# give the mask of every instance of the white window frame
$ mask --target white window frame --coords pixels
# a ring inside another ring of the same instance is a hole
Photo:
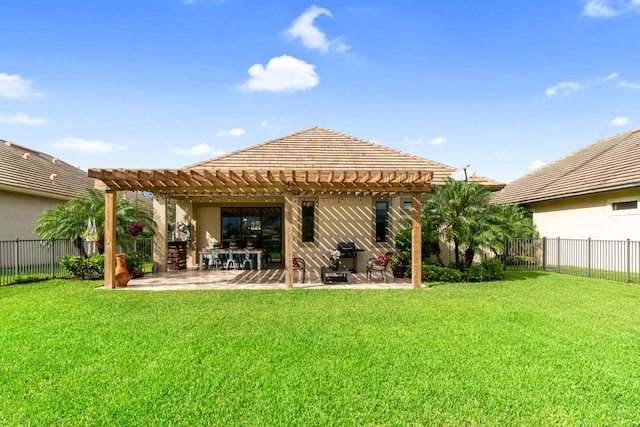
[[[611,216],[630,215],[636,215],[640,214],[640,196],[631,196],[633,197],[628,197],[611,199],[607,200],[607,215]],[[638,206],[634,209],[613,210],[613,205],[616,203],[632,202],[630,201],[636,201],[637,205]]]

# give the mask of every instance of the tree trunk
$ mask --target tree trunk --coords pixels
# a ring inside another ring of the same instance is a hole
[[[470,247],[466,249],[465,254],[465,267],[468,268],[471,266],[474,258],[475,253],[471,247]]]

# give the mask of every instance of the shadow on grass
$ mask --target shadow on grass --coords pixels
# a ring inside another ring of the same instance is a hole
[[[510,282],[515,281],[535,279],[553,274],[545,271],[532,271],[505,271],[505,277],[500,281],[508,281]]]

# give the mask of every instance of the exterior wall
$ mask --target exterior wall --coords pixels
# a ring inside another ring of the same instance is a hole
[[[611,200],[634,198],[640,198],[640,190],[628,190],[540,203],[527,207],[533,211],[534,222],[541,236],[551,238],[557,237],[575,239],[622,240],[630,239],[634,241],[640,240],[640,211],[632,212],[611,212],[610,207]]]
[[[353,241],[358,249],[365,250],[358,253],[358,272],[366,272],[366,263],[369,258],[376,257],[383,252],[395,250],[395,234],[401,226],[401,218],[410,218],[410,213],[402,209],[402,201],[411,201],[410,195],[379,199],[369,196],[294,196],[293,227],[293,254],[305,259],[308,268],[315,269],[328,264],[329,250],[335,249],[339,241]],[[199,249],[211,247],[215,241],[221,241],[221,208],[229,206],[278,206],[284,209],[283,198],[247,197],[233,197],[232,200],[195,201],[191,203],[178,203],[177,214],[179,218],[186,212],[193,212],[192,220],[195,230],[188,258],[188,267],[197,267],[197,254]],[[375,242],[375,203],[378,199],[389,202],[389,225],[387,242],[382,243]],[[302,214],[302,201],[315,201],[315,241],[311,243],[302,242],[301,218]],[[350,260],[344,263],[350,265]]]
[[[66,200],[6,191],[0,190],[0,210],[2,218],[0,222],[0,240],[12,240],[19,239],[23,240],[34,239],[38,239],[38,235],[34,231],[36,222],[44,211],[53,207],[57,204],[64,204]]]
[[[392,200],[384,199],[389,202],[389,228],[388,239],[386,243],[375,243],[375,199],[370,196],[326,196],[324,197],[300,197],[294,198],[295,209],[293,213],[293,228],[294,256],[300,256],[306,260],[308,268],[318,269],[322,266],[328,265],[329,251],[336,248],[338,242],[346,241],[355,243],[356,248],[365,250],[357,255],[358,264],[356,269],[361,272],[366,270],[366,262],[371,257],[376,257],[381,253],[394,249],[394,234],[398,220],[397,211]],[[301,216],[302,200],[312,200],[316,202],[315,214],[316,218],[315,237],[315,243],[302,243]],[[344,263],[350,265],[351,259]]]

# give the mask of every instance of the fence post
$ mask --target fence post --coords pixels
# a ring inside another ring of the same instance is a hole
[[[587,277],[591,277],[591,251],[592,247],[591,242],[591,238],[588,238],[587,241]]]
[[[504,247],[505,247],[503,259],[503,271],[506,271],[507,267],[507,259],[509,255],[509,242],[507,238],[504,238]]]
[[[560,250],[561,242],[560,237],[557,237],[557,272],[560,273]]]
[[[16,244],[14,254],[14,276],[18,276],[19,274],[19,238],[16,238]]]
[[[51,277],[55,277],[55,269],[54,265],[55,261],[55,249],[56,241],[55,239],[51,241],[50,252],[50,273]]]
[[[547,271],[547,238],[543,236],[542,241],[542,267],[543,271]]]
[[[626,243],[626,272],[625,281],[628,282],[630,281],[631,258],[631,242],[629,238],[627,238]]]

